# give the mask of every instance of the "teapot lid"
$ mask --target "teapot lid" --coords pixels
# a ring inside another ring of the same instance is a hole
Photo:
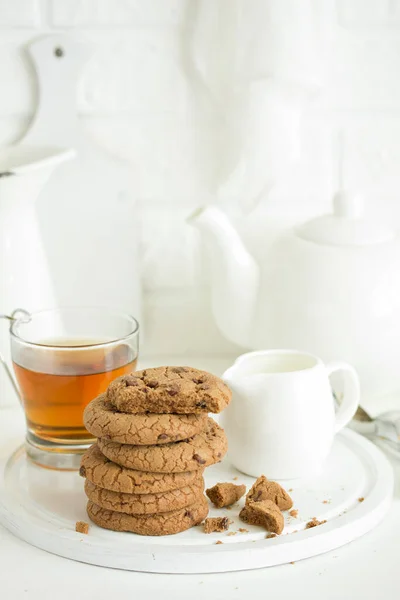
[[[395,237],[395,232],[386,226],[364,219],[364,204],[362,198],[357,195],[352,195],[344,191],[338,191],[334,197],[333,202],[334,209],[333,213],[315,218],[297,227],[295,233],[301,238],[318,244],[340,246],[360,246],[384,243],[391,240]]]

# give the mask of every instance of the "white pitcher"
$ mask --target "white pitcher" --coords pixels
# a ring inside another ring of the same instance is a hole
[[[336,362],[325,365],[320,359],[310,354],[291,350],[268,350],[252,352],[240,356],[224,374],[223,379],[233,391],[232,402],[224,412],[221,420],[228,437],[229,447],[229,457],[234,466],[244,473],[256,477],[263,474],[272,479],[291,479],[315,476],[319,473],[330,450],[335,434],[351,420],[359,404],[359,380],[354,368],[343,362]],[[342,372],[344,377],[344,397],[335,415],[335,406],[329,376],[336,371]]]
[[[42,145],[31,146],[23,144],[3,148],[0,152],[0,315],[11,315],[15,309],[23,307],[29,311],[34,311],[56,305],[55,291],[37,216],[37,199],[54,171],[59,166],[75,157],[75,150],[71,148],[54,147]],[[0,352],[8,364],[10,360],[9,333],[6,323],[0,322]],[[0,408],[16,400],[9,393],[8,382],[0,370]]]

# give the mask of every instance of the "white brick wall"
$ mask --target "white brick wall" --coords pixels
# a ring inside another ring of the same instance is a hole
[[[52,0],[50,12],[50,24],[55,27],[98,27],[105,28],[114,27],[167,27],[173,25],[179,25],[183,19],[186,7],[186,0],[170,0],[164,1],[154,0],[107,0]]]
[[[0,0],[0,144],[8,144],[18,139],[27,126],[35,106],[35,87],[31,67],[22,50],[24,43],[41,34],[56,31],[82,33],[96,45],[96,53],[85,69],[79,85],[77,103],[83,126],[98,143],[133,163],[143,222],[142,243],[144,251],[144,284],[147,324],[147,353],[198,351],[220,353],[234,350],[219,334],[210,316],[206,279],[195,232],[185,225],[184,217],[199,204],[210,199],[210,182],[213,174],[207,161],[207,149],[218,141],[219,130],[212,114],[193,120],[193,90],[182,66],[182,41],[191,0]],[[365,193],[371,214],[388,218],[400,226],[400,205],[398,199],[400,183],[400,0],[314,0],[319,20],[325,80],[323,90],[308,109],[302,127],[302,157],[287,175],[258,206],[256,214],[240,221],[247,239],[255,236],[269,218],[284,215],[300,219],[327,209],[334,189],[341,176],[345,185]]]

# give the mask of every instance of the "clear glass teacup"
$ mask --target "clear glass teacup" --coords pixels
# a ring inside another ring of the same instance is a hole
[[[28,456],[35,462],[43,466],[59,469],[75,469],[79,467],[80,455],[93,442],[93,438],[85,428],[83,422],[83,410],[92,399],[104,392],[112,380],[136,369],[139,341],[139,323],[132,317],[119,312],[102,308],[62,308],[40,311],[32,314],[16,310],[11,319],[10,333],[12,362],[17,384],[13,382],[21,401],[27,422],[26,449]]]

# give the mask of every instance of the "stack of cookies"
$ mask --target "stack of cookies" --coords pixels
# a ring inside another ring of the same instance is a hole
[[[159,367],[136,372],[120,377],[111,383],[106,393],[93,400],[85,409],[84,422],[88,431],[98,438],[82,458],[80,473],[85,479],[85,492],[88,497],[87,511],[91,520],[99,526],[116,531],[128,531],[144,535],[168,535],[183,531],[203,521],[208,513],[208,504],[204,494],[203,469],[221,460],[227,451],[227,441],[224,432],[208,414],[221,412],[231,400],[231,391],[218,377],[189,367]]]

